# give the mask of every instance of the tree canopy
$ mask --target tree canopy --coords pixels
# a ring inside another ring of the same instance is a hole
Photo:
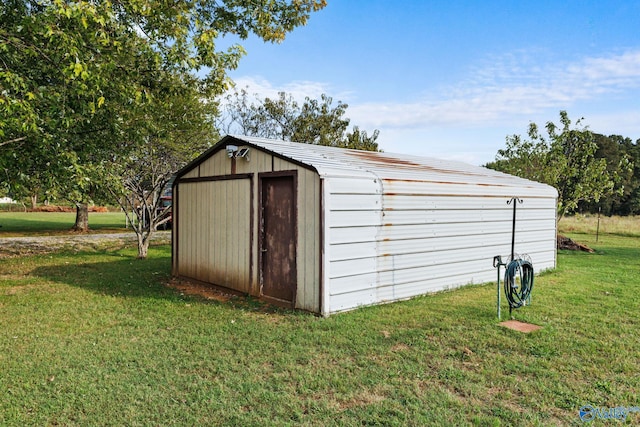
[[[245,88],[227,95],[221,126],[227,133],[233,133],[320,145],[374,151],[378,150],[377,139],[380,131],[376,130],[370,135],[355,126],[349,131],[350,120],[345,116],[348,105],[339,101],[334,107],[332,97],[322,93],[320,100],[306,97],[301,106],[290,94],[281,91],[276,99],[267,98],[261,99],[256,95],[251,98]]]
[[[574,128],[566,111],[560,111],[560,126],[550,121],[545,125],[547,136],[542,135],[534,122],[530,124],[528,133],[529,139],[522,138],[519,134],[506,137],[506,147],[498,151],[495,162],[487,164],[487,167],[550,185],[556,188],[558,192],[557,214],[559,219],[575,211],[582,202],[598,202],[601,198],[624,193],[623,181],[630,173],[632,166],[627,156],[621,156],[614,167],[608,167],[606,159],[597,157],[598,144],[593,133],[578,120]]]
[[[244,51],[238,43],[222,51],[216,47],[221,37],[230,36],[244,39],[253,33],[267,42],[281,42],[287,33],[299,25],[304,25],[311,13],[324,7],[325,0],[273,0],[262,2],[247,0],[178,0],[170,2],[158,0],[118,0],[70,1],[6,0],[0,4],[0,158],[0,173],[3,185],[13,196],[24,196],[40,190],[49,198],[65,198],[80,204],[104,195],[107,183],[104,165],[113,161],[113,153],[135,152],[148,141],[148,134],[140,124],[146,121],[145,115],[155,108],[162,109],[166,91],[162,82],[172,81],[190,85],[198,91],[199,96],[187,98],[193,103],[210,102],[228,87],[227,71],[236,67]],[[172,123],[164,121],[155,125],[171,127]]]
[[[619,135],[611,135],[607,136],[594,133],[594,139],[598,147],[595,156],[606,160],[608,173],[618,172],[621,178],[622,190],[602,197],[599,201],[591,200],[584,201],[579,203],[578,210],[582,212],[602,212],[607,215],[632,215],[640,213],[640,140],[633,142],[630,138]],[[631,161],[633,168],[627,171],[618,171],[618,167],[625,157]]]

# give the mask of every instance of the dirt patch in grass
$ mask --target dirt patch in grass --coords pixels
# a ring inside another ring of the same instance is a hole
[[[222,302],[226,302],[230,300],[238,297],[238,295],[227,292],[219,288],[217,288],[212,285],[208,285],[177,278],[172,278],[166,285],[177,290],[186,295],[199,296],[208,300],[214,300]]]
[[[349,409],[354,407],[365,406],[382,402],[387,398],[385,396],[374,391],[369,390],[365,390],[359,393],[351,399],[339,402],[339,406],[340,410],[344,410]]]
[[[391,349],[392,352],[402,352],[410,349],[410,348],[407,344],[401,343],[396,343]]]
[[[202,298],[205,300],[214,301],[225,303],[229,302],[236,307],[240,307],[244,310],[256,313],[261,313],[265,315],[262,320],[269,323],[276,324],[283,320],[278,314],[282,314],[289,313],[291,309],[285,308],[261,299],[253,297],[242,292],[206,283],[176,277],[172,277],[165,285],[178,291],[182,294]]]
[[[312,400],[317,401],[325,401],[327,405],[335,410],[342,411],[354,408],[371,405],[382,402],[386,399],[384,393],[377,388],[374,390],[365,389],[349,397],[342,396],[334,391],[329,391],[320,395],[313,396]]]

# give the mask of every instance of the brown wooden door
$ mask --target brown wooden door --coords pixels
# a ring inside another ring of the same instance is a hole
[[[296,218],[294,176],[280,176],[276,177],[262,177],[261,214],[261,261],[262,295],[282,301],[294,303],[296,287]]]

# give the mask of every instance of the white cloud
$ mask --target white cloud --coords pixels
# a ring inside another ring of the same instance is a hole
[[[631,50],[623,53],[564,61],[550,58],[548,52],[534,51],[522,51],[486,59],[484,63],[471,70],[467,79],[454,86],[434,91],[430,88],[416,88],[416,93],[432,90],[428,95],[418,95],[412,102],[368,102],[360,103],[349,100],[364,95],[338,91],[328,82],[296,81],[276,86],[260,76],[235,78],[237,88],[249,87],[249,93],[264,97],[275,97],[279,91],[287,92],[300,102],[307,96],[316,99],[324,93],[349,104],[347,115],[353,123],[366,130],[380,129],[381,133],[378,141],[383,150],[464,160],[470,163],[481,164],[493,159],[497,150],[503,146],[506,134],[525,133],[529,121],[540,122],[556,119],[559,110],[568,110],[572,120],[585,115],[585,124],[596,132],[609,134],[614,133],[635,138],[640,137],[640,112],[636,101],[640,96],[640,50]]]
[[[557,63],[545,66],[524,54],[508,55],[473,71],[473,76],[456,86],[443,91],[437,97],[425,98],[409,103],[367,103],[349,106],[349,114],[352,119],[366,128],[440,126],[445,125],[471,127],[493,125],[506,121],[520,120],[550,109],[567,109],[577,102],[593,100],[604,96],[613,97],[628,91],[640,89],[640,51],[632,51],[621,54],[604,57],[585,58],[573,63]]]
[[[553,63],[545,65],[540,52],[519,52],[507,54],[500,58],[488,58],[485,64],[472,70],[468,79],[455,86],[443,89],[435,96],[426,96],[411,102],[386,102],[350,103],[350,92],[335,93],[328,82],[296,81],[277,86],[258,75],[235,78],[236,88],[249,88],[249,92],[260,97],[275,97],[282,91],[289,93],[298,101],[303,101],[305,97],[318,98],[324,93],[349,103],[348,114],[352,121],[365,128],[444,126],[482,127],[506,122],[521,122],[549,109],[569,109],[576,102],[591,100],[605,96],[610,97],[640,88],[640,50],[614,55],[586,58],[570,63]]]

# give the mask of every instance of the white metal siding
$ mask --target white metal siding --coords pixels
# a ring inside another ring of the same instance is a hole
[[[495,280],[495,270],[492,265],[493,256],[500,255],[506,259],[510,253],[513,204],[506,204],[510,197],[472,194],[451,195],[454,189],[443,183],[437,184],[436,196],[431,195],[433,183],[413,182],[404,184],[405,194],[392,193],[385,186],[376,204],[374,197],[357,197],[363,204],[355,207],[351,202],[345,216],[342,207],[332,207],[331,250],[331,311],[341,311],[360,306],[396,300],[473,283],[482,283]],[[555,198],[523,197],[523,203],[517,205],[516,240],[515,251],[530,256],[537,271],[555,267]],[[355,213],[361,214],[359,225],[371,233],[377,230],[374,240],[363,241],[364,233],[353,234],[359,227],[350,226],[344,218],[355,218]],[[375,269],[372,275],[372,257],[375,257]],[[376,217],[381,218],[378,226],[373,222]],[[333,201],[340,202],[340,197],[333,197]],[[383,186],[389,181],[383,180]]]
[[[353,301],[357,301],[357,305],[372,304],[376,302],[376,265],[377,261],[376,240],[382,216],[381,182],[371,175],[368,177],[352,179],[339,177],[328,180],[329,194],[325,209],[325,219],[328,223],[328,284],[329,290],[328,294],[330,313],[354,307]]]
[[[374,195],[354,197],[346,204],[348,210],[340,206],[331,206],[331,259],[331,311],[341,311],[360,306],[396,300],[473,283],[482,283],[495,280],[495,270],[492,265],[494,255],[500,255],[505,259],[510,256],[513,204],[506,204],[510,197],[494,195],[488,196],[475,193],[476,187],[465,185],[469,194],[452,194],[460,189],[460,184],[413,182],[403,182],[404,194],[388,191],[389,187],[399,190],[397,185],[386,186],[389,181],[382,179],[383,187],[377,203]],[[515,252],[530,256],[537,271],[555,268],[555,198],[527,197],[522,190],[511,188],[511,194],[522,196],[523,204],[518,203],[517,210]],[[363,236],[371,237],[373,230],[378,230],[373,240],[364,241]],[[354,219],[359,215],[358,228],[346,220]],[[353,233],[361,227],[369,233]],[[337,195],[331,200],[339,203],[342,199]],[[361,206],[354,206],[354,200],[361,202]],[[375,270],[372,274],[373,256],[375,260]],[[380,224],[375,224],[375,217],[380,218]],[[507,192],[501,188],[494,193]]]

